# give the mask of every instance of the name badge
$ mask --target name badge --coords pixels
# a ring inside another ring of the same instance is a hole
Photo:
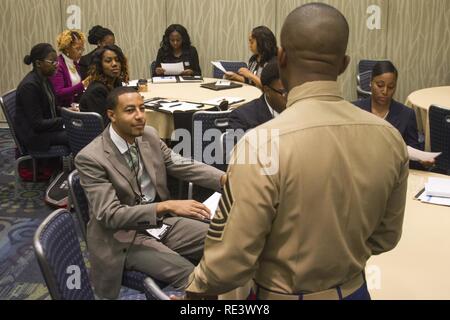
[[[184,64],[187,68],[188,67],[190,66],[190,62],[189,61],[185,61]]]

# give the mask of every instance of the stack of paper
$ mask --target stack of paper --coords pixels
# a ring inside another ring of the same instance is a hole
[[[450,179],[447,179],[430,177],[425,185],[425,191],[427,195],[428,196],[441,197],[450,198]]]
[[[415,198],[423,202],[428,203],[440,205],[450,206],[450,179],[447,179],[430,177],[425,185],[425,187]]]
[[[174,76],[166,76],[164,77],[153,77],[152,79],[153,83],[177,83],[177,78]]]

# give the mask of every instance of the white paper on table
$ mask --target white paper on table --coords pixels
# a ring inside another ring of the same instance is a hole
[[[163,77],[153,77],[152,80],[153,83],[175,83],[177,82],[177,78],[174,76],[167,76]]]
[[[214,84],[217,86],[229,86],[231,85],[231,81],[225,80],[219,80]]]
[[[436,153],[430,152],[426,152],[407,146],[408,153],[410,160],[417,161],[429,161],[433,160],[442,153],[440,152],[434,152]]]
[[[425,193],[427,196],[440,197],[450,198],[450,179],[440,178],[430,177],[425,185]]]
[[[425,191],[417,198],[422,202],[433,204],[441,205],[450,206],[450,198],[438,197],[432,196],[428,196]]]
[[[161,63],[161,68],[165,70],[164,73],[166,75],[179,75],[184,71],[184,67],[183,62],[178,62],[180,63]]]
[[[124,82],[122,84],[123,86],[132,87],[136,87],[138,83],[138,80],[130,80],[128,84]]]
[[[213,65],[214,66],[218,69],[224,73],[225,73],[228,71],[226,70],[225,69],[219,61],[211,61],[211,62]]]
[[[175,111],[188,111],[195,110],[202,106],[201,104],[190,103],[186,102],[178,102],[176,103],[169,103],[171,104],[162,103],[160,104],[162,107],[158,109],[161,110],[168,111],[173,113]]]
[[[219,204],[222,194],[217,192],[216,192],[212,195],[206,200],[202,203],[210,210],[211,214],[210,220],[212,220],[213,219]]]

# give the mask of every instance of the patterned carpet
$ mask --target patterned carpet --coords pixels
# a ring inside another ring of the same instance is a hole
[[[15,180],[14,173],[15,145],[8,129],[0,129],[0,300],[23,300],[50,299],[47,289],[32,248],[32,239],[38,226],[54,209],[45,204],[43,200],[47,182],[20,182],[16,199],[14,190]],[[120,299],[142,299],[144,296],[133,290],[123,288]],[[84,254],[85,243],[81,242]]]

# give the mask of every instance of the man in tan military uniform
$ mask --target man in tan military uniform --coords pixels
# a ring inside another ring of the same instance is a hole
[[[287,108],[279,117],[261,126],[243,138],[235,149],[232,157],[235,162],[229,166],[228,179],[219,208],[208,232],[203,259],[191,275],[187,290],[189,295],[216,295],[232,290],[254,279],[257,298],[262,299],[370,299],[364,277],[364,269],[370,256],[392,250],[400,239],[404,213],[408,171],[408,155],[402,137],[389,123],[355,107],[343,99],[336,82],[337,76],[346,69],[350,59],[345,55],[348,38],[348,24],[339,11],[325,4],[309,4],[296,9],[287,17],[281,35],[281,48],[278,56],[282,81],[289,92]]]

